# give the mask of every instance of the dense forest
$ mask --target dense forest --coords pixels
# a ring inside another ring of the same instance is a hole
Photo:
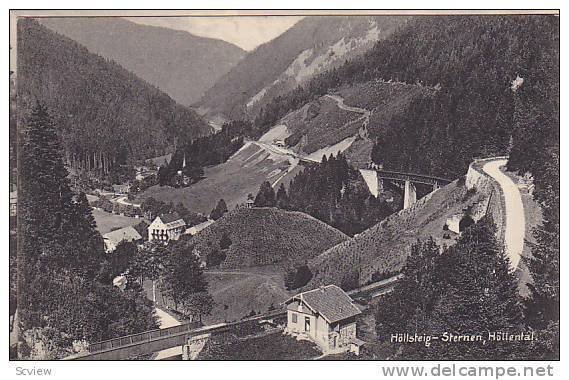
[[[361,232],[378,223],[384,218],[400,208],[400,202],[387,203],[384,198],[375,198],[369,191],[363,179],[357,170],[350,167],[343,155],[339,153],[338,157],[331,156],[326,159],[325,155],[321,163],[307,168],[292,179],[287,190],[282,183],[275,194],[270,184],[266,182],[262,185],[255,199],[255,207],[277,207],[287,210],[304,212],[336,228],[350,236]]]
[[[202,137],[188,141],[180,141],[178,147],[172,156],[170,162],[160,168],[158,172],[158,182],[161,186],[168,185],[179,186],[192,184],[203,178],[203,169],[205,166],[216,165],[224,162],[240,148],[244,145],[244,136],[250,134],[251,124],[246,121],[233,121],[225,124],[219,132],[208,136]],[[190,180],[185,183],[178,176],[179,171]]]
[[[157,328],[152,305],[145,297],[140,286],[133,286],[123,292],[117,291],[108,280],[108,267],[104,266],[105,256],[103,240],[98,231],[84,192],[76,195],[71,190],[61,155],[61,148],[54,123],[46,108],[38,104],[26,119],[26,136],[20,146],[19,179],[17,275],[18,298],[17,303],[20,333],[18,351],[18,358],[54,359],[73,354],[76,346],[121,335]]]
[[[143,81],[114,62],[91,53],[79,44],[48,29],[32,19],[21,18],[18,22],[18,53],[17,82],[19,121],[23,122],[22,117],[39,101],[51,110],[63,143],[66,162],[75,169],[95,170],[106,173],[113,167],[133,160],[158,156],[168,151],[179,140],[189,140],[209,133],[210,127],[194,112],[176,103],[167,95]]]
[[[413,245],[404,270],[405,276],[396,286],[393,292],[382,297],[376,308],[376,329],[381,342],[387,342],[390,349],[394,351],[395,359],[434,360],[491,360],[552,358],[553,350],[544,351],[538,342],[543,336],[533,341],[493,341],[490,334],[506,334],[533,333],[523,318],[522,300],[518,293],[517,281],[510,269],[508,260],[495,237],[495,228],[491,220],[485,219],[466,229],[454,246],[442,250],[432,239]],[[391,333],[395,332],[432,336],[438,336],[439,340],[415,344],[390,342]],[[479,336],[484,340],[477,341],[445,342],[442,338],[445,334]]]

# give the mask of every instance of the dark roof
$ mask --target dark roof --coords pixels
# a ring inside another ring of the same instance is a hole
[[[306,304],[311,309],[315,312],[320,314],[330,323],[337,322],[360,314],[361,312],[352,302],[352,300],[342,289],[335,285],[329,285],[298,294],[286,301],[287,304],[294,301],[299,300]]]
[[[161,215],[160,218],[162,221],[162,222],[166,224],[169,223],[182,219],[177,212],[172,212],[174,213],[165,214]]]

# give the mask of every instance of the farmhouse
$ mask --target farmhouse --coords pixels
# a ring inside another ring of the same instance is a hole
[[[353,304],[352,300],[342,289],[335,285],[328,285],[296,295],[286,301],[287,309],[287,325],[286,332],[305,337],[315,342],[325,353],[352,350],[359,348],[361,341],[356,339],[356,322],[355,317],[362,312]]]
[[[132,226],[128,226],[123,228],[112,231],[103,235],[103,238],[105,246],[105,252],[110,253],[114,251],[120,242],[124,241],[131,242],[137,242],[142,240],[141,236]]]
[[[166,242],[170,240],[178,240],[186,228],[186,222],[176,213],[169,213],[171,214],[166,214],[156,217],[152,223],[148,226],[148,232],[149,242],[154,240]]]

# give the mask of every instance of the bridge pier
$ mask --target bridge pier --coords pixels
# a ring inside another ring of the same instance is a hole
[[[412,206],[417,200],[416,188],[414,184],[409,180],[405,181],[404,202],[404,207],[402,208],[406,209]]]
[[[440,184],[437,182],[436,181],[433,185],[432,191],[434,192],[435,191],[441,188]]]
[[[208,341],[211,335],[209,332],[205,334],[198,335],[189,338],[187,344],[183,346],[182,351],[182,360],[195,360],[204,347]]]

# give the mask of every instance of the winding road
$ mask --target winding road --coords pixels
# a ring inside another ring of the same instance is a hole
[[[520,193],[518,188],[514,182],[499,169],[506,164],[508,159],[497,159],[484,164],[482,168],[484,172],[490,176],[500,185],[505,201],[505,230],[504,241],[506,253],[510,260],[512,268],[517,268],[523,251],[525,235],[525,218],[524,209]]]
[[[338,108],[348,111],[362,114],[362,117],[358,118],[358,119],[353,121],[346,124],[347,125],[354,123],[363,119],[365,119],[364,126],[367,126],[371,113],[369,110],[357,107],[349,106],[344,103],[344,99],[337,95],[326,94],[325,97],[332,99],[337,102]]]

